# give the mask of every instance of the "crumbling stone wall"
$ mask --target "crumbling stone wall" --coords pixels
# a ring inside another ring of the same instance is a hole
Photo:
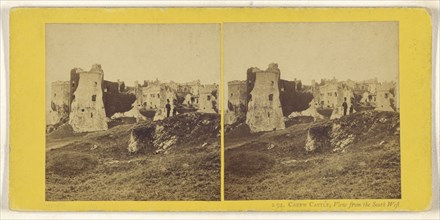
[[[394,85],[391,83],[382,83],[377,86],[376,101],[376,110],[383,111],[394,111],[393,106],[394,108],[394,95],[391,93],[394,92]]]
[[[333,108],[338,105],[338,84],[336,83],[328,83],[330,84],[326,84],[319,87],[319,96],[317,97],[319,105],[323,108]]]
[[[70,81],[59,81],[51,83],[51,102],[46,121],[47,121],[47,125],[53,125],[61,122],[62,123],[67,122],[69,117],[70,95]]]
[[[232,82],[228,82],[228,103],[225,120],[225,124],[232,124],[238,121],[240,121],[245,120],[246,116],[247,108],[247,100],[248,96],[247,89],[247,82],[245,81],[230,81]]]
[[[142,87],[142,96],[143,106],[148,109],[156,109],[160,108],[161,104],[161,89],[160,85],[150,85],[146,87]]]
[[[206,84],[208,85],[204,85],[199,88],[199,112],[210,113],[218,113],[219,110],[218,105],[219,107],[218,98],[218,85],[216,84]]]
[[[71,109],[69,123],[75,132],[87,132],[103,130],[107,130],[108,128],[103,99],[103,77],[104,73],[100,64],[94,64],[89,72],[79,72],[79,80],[71,106]]]
[[[342,117],[344,113],[343,103],[346,99],[347,107],[346,115],[349,115],[351,106],[354,104],[354,95],[352,90],[347,86],[342,83],[340,83],[337,88],[337,94],[336,105],[335,105],[331,116],[330,119],[334,119]]]
[[[167,112],[166,105],[169,99],[170,109],[170,116],[174,116],[173,115],[177,100],[176,92],[169,87],[163,85],[161,86],[160,87],[160,98],[156,113],[154,117],[154,121],[161,120],[162,120],[167,117]]]
[[[285,128],[284,119],[281,106],[279,88],[280,71],[277,64],[271,63],[266,71],[255,71],[255,79],[252,91],[250,92],[250,96],[248,104],[248,111],[246,117],[246,122],[252,132],[267,131],[276,130]]]
[[[70,93],[69,110],[70,113],[71,109],[71,105],[75,97],[74,98],[74,94],[78,86],[79,82],[80,73],[87,72],[80,68],[73,68],[70,73]]]

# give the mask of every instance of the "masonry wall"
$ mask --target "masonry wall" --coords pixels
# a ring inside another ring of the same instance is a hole
[[[394,111],[394,109],[392,107],[392,102],[394,102],[394,96],[391,92],[393,89],[394,91],[394,86],[390,83],[383,83],[377,86],[376,99],[376,110],[383,111]]]
[[[53,125],[62,122],[67,122],[69,116],[70,94],[70,81],[59,81],[51,83],[51,102],[46,121],[47,125]]]
[[[155,115],[154,120],[161,120],[167,117],[167,113],[166,104],[167,104],[169,99],[170,109],[170,117],[173,116],[173,111],[175,107],[175,102],[176,104],[177,100],[176,92],[169,87],[165,86],[161,86],[160,89],[160,96],[159,105],[157,108],[156,114]]]
[[[319,87],[319,105],[324,108],[333,108],[337,106],[338,104],[338,85],[335,83],[330,83],[332,84],[327,84]]]
[[[108,129],[107,121],[103,99],[103,72],[100,65],[94,65],[90,71],[79,73],[79,81],[76,89],[74,93],[74,98],[72,102],[69,123],[75,132],[87,132],[104,130]]]
[[[330,119],[334,119],[342,117],[344,114],[343,102],[346,100],[347,106],[347,110],[346,115],[350,115],[350,109],[353,104],[354,100],[354,95],[352,90],[347,86],[343,84],[339,84],[337,88],[337,96],[335,105],[334,105],[332,114],[330,118]]]
[[[199,88],[199,107],[198,111],[200,112],[209,113],[218,113],[219,109],[218,108],[219,103],[218,102],[218,85],[214,84],[210,85],[204,85]]]
[[[142,87],[142,104],[145,108],[150,109],[156,109],[160,108],[161,104],[161,89],[160,85],[150,85],[146,87]]]
[[[228,93],[226,96],[228,101],[225,112],[225,116],[224,123],[227,124],[231,124],[235,123],[239,121],[243,122],[246,118],[248,96],[247,89],[247,81],[246,80],[242,81],[234,81],[228,82]]]
[[[69,110],[70,113],[71,109],[71,105],[75,97],[74,98],[74,94],[78,86],[79,82],[80,73],[84,73],[85,71],[80,68],[75,68],[71,70],[70,75],[70,93]]]
[[[268,70],[264,71],[255,72],[255,82],[253,86],[248,104],[248,110],[246,116],[246,121],[252,132],[268,131],[281,129],[285,129],[284,119],[281,106],[279,88],[280,71],[273,70],[274,67],[269,66]]]

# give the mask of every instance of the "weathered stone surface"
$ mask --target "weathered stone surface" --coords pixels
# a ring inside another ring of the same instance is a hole
[[[318,150],[323,151],[331,151],[336,152],[343,151],[355,142],[364,139],[368,134],[368,136],[381,134],[386,136],[393,135],[398,135],[400,130],[400,125],[399,114],[394,112],[363,111],[339,119],[315,122],[309,129],[305,147],[306,151],[314,151]],[[381,139],[378,139],[378,143],[380,143]]]
[[[54,125],[54,124],[67,122],[69,116],[70,94],[70,85],[69,81],[59,81],[51,83],[51,103],[47,115],[46,121],[47,125]]]
[[[71,109],[69,123],[75,132],[86,132],[104,130],[108,130],[107,120],[103,100],[103,92],[102,88],[103,76],[104,73],[99,64],[95,64],[89,72],[83,72],[79,73],[79,80],[71,106]]]
[[[228,104],[227,109],[225,115],[225,124],[232,124],[238,121],[244,121],[246,117],[248,96],[247,89],[247,85],[246,81],[230,81],[232,82],[228,82]]]
[[[249,126],[252,132],[269,131],[281,129],[285,128],[284,120],[279,95],[279,88],[278,84],[280,77],[280,71],[277,64],[270,64],[266,71],[259,71],[255,73],[255,80],[253,88],[250,94],[250,99],[248,103],[248,111],[246,115],[246,122]]]
[[[146,119],[146,117],[141,114],[138,107],[137,107],[135,103],[133,103],[133,105],[130,111],[124,112],[123,113],[119,112],[116,113],[111,116],[111,119],[114,119],[126,117],[132,117],[136,119],[136,122],[143,121],[147,120]]]
[[[129,143],[128,150],[133,153],[142,150],[159,153],[164,153],[168,150],[182,143],[204,143],[213,139],[216,139],[220,129],[220,118],[218,114],[212,114],[196,113],[191,113],[181,114],[174,117],[165,118],[164,120],[156,121],[149,121],[138,124],[132,131]]]
[[[344,99],[347,104],[346,116],[350,114],[350,109],[353,104],[354,99],[354,95],[353,92],[347,85],[343,84],[339,84],[337,88],[336,95],[337,93],[336,101],[336,105],[335,103],[334,109],[330,118],[331,119],[335,119],[344,116],[344,109],[343,107]]]
[[[309,108],[303,111],[299,112],[292,112],[289,116],[289,118],[291,118],[303,116],[308,116],[313,117],[314,120],[320,119],[324,119],[324,116],[318,113],[317,109],[316,108],[314,100],[312,100],[309,105],[310,105]]]
[[[394,95],[390,92],[394,91],[394,85],[391,83],[383,83],[379,85],[378,85],[377,89],[376,98],[376,109],[374,110],[383,111],[393,111],[395,110],[391,107],[395,104],[394,99]]]
[[[212,84],[210,85],[204,85],[199,88],[199,108],[198,112],[211,113],[218,113],[219,109],[218,96],[218,85],[216,84]]]

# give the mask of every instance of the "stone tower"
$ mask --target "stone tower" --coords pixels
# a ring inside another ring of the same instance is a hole
[[[84,71],[79,73],[79,81],[76,89],[73,95],[69,123],[75,132],[89,132],[94,131],[107,130],[108,128],[103,99],[103,88],[102,86],[104,74],[100,64],[94,64],[89,72]]]
[[[248,105],[248,110],[246,116],[246,122],[249,126],[252,132],[269,131],[283,129],[285,128],[284,119],[280,99],[279,85],[280,75],[280,71],[277,64],[271,63],[266,71],[256,70],[254,84],[250,94]]]

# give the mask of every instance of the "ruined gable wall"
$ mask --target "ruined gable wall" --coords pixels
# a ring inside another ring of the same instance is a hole
[[[80,73],[86,72],[80,68],[75,68],[71,70],[70,75],[70,93],[69,110],[70,113],[71,109],[71,105],[75,97],[74,98],[74,94],[78,86],[79,82],[79,77]]]
[[[281,106],[279,88],[278,84],[280,77],[280,72],[276,72],[272,70],[273,71],[264,71],[256,72],[255,77],[255,83],[251,92],[250,93],[250,100],[248,103],[248,111],[246,117],[246,122],[250,128],[252,132],[269,131],[281,129],[285,129],[284,119]]]
[[[145,107],[148,109],[156,109],[160,107],[161,106],[160,89],[160,85],[150,85],[147,87],[142,87],[142,99],[144,107]],[[159,93],[159,97],[158,95]]]
[[[225,113],[225,124],[232,124],[238,121],[245,120],[247,109],[247,100],[248,96],[247,89],[247,82],[245,81],[230,81],[232,82],[228,82],[228,103],[227,110]]]
[[[136,98],[136,104],[138,108],[141,108],[143,105],[143,101],[142,88],[138,82],[139,81],[135,81],[134,84],[134,91]]]
[[[99,69],[93,69],[89,72],[80,73],[78,85],[74,94],[75,97],[72,102],[69,123],[75,132],[87,132],[103,130],[107,130],[108,128],[103,99],[103,92],[102,88],[103,78],[103,73],[99,65]]]
[[[246,77],[247,85],[247,92],[248,96],[247,98],[247,102],[249,102],[250,98],[250,94],[254,87],[256,78],[256,72],[262,71],[259,69],[254,67],[247,69],[247,79]]]
[[[172,90],[172,88],[165,86],[161,86],[159,90],[160,98],[160,102],[153,120],[155,121],[160,120],[162,120],[167,117],[167,113],[166,104],[168,103],[167,100],[169,100],[170,108],[170,117],[173,116],[173,110],[175,107],[174,103],[177,98],[176,93],[176,91]]]
[[[47,125],[51,125],[56,124],[60,122],[65,122],[68,120],[70,100],[70,81],[58,81],[51,83],[51,103],[46,120]]]
[[[218,85],[214,84],[210,85],[203,85],[199,90],[200,95],[199,96],[199,112],[212,113],[217,113],[218,109],[217,104],[218,106],[217,96],[218,98]],[[214,103],[215,105],[212,104]]]
[[[338,85],[335,83],[329,83],[331,84],[326,84],[322,86],[320,86],[319,90],[320,92],[320,96],[319,101],[320,99],[320,105],[325,108],[334,108],[338,103],[338,96],[337,98],[338,90]]]
[[[337,101],[334,107],[334,109],[330,118],[330,119],[334,119],[342,117],[344,114],[344,110],[343,106],[344,98],[346,99],[347,106],[347,110],[346,115],[350,115],[349,111],[352,104],[353,105],[352,101],[354,100],[354,95],[352,89],[351,90],[348,86],[341,84],[338,86],[337,95]]]
[[[231,111],[235,112],[239,114],[247,112],[246,111],[247,103],[247,99],[248,95],[247,90],[246,81],[230,81],[232,82],[228,82],[228,93],[229,91],[228,97],[228,101],[230,105],[228,103],[228,110]]]
[[[394,101],[394,97],[392,93],[390,91],[394,89],[394,88],[393,84],[389,83],[382,83],[377,86],[376,99],[376,110],[383,111],[393,111],[395,110],[391,107],[392,105],[392,101]]]

